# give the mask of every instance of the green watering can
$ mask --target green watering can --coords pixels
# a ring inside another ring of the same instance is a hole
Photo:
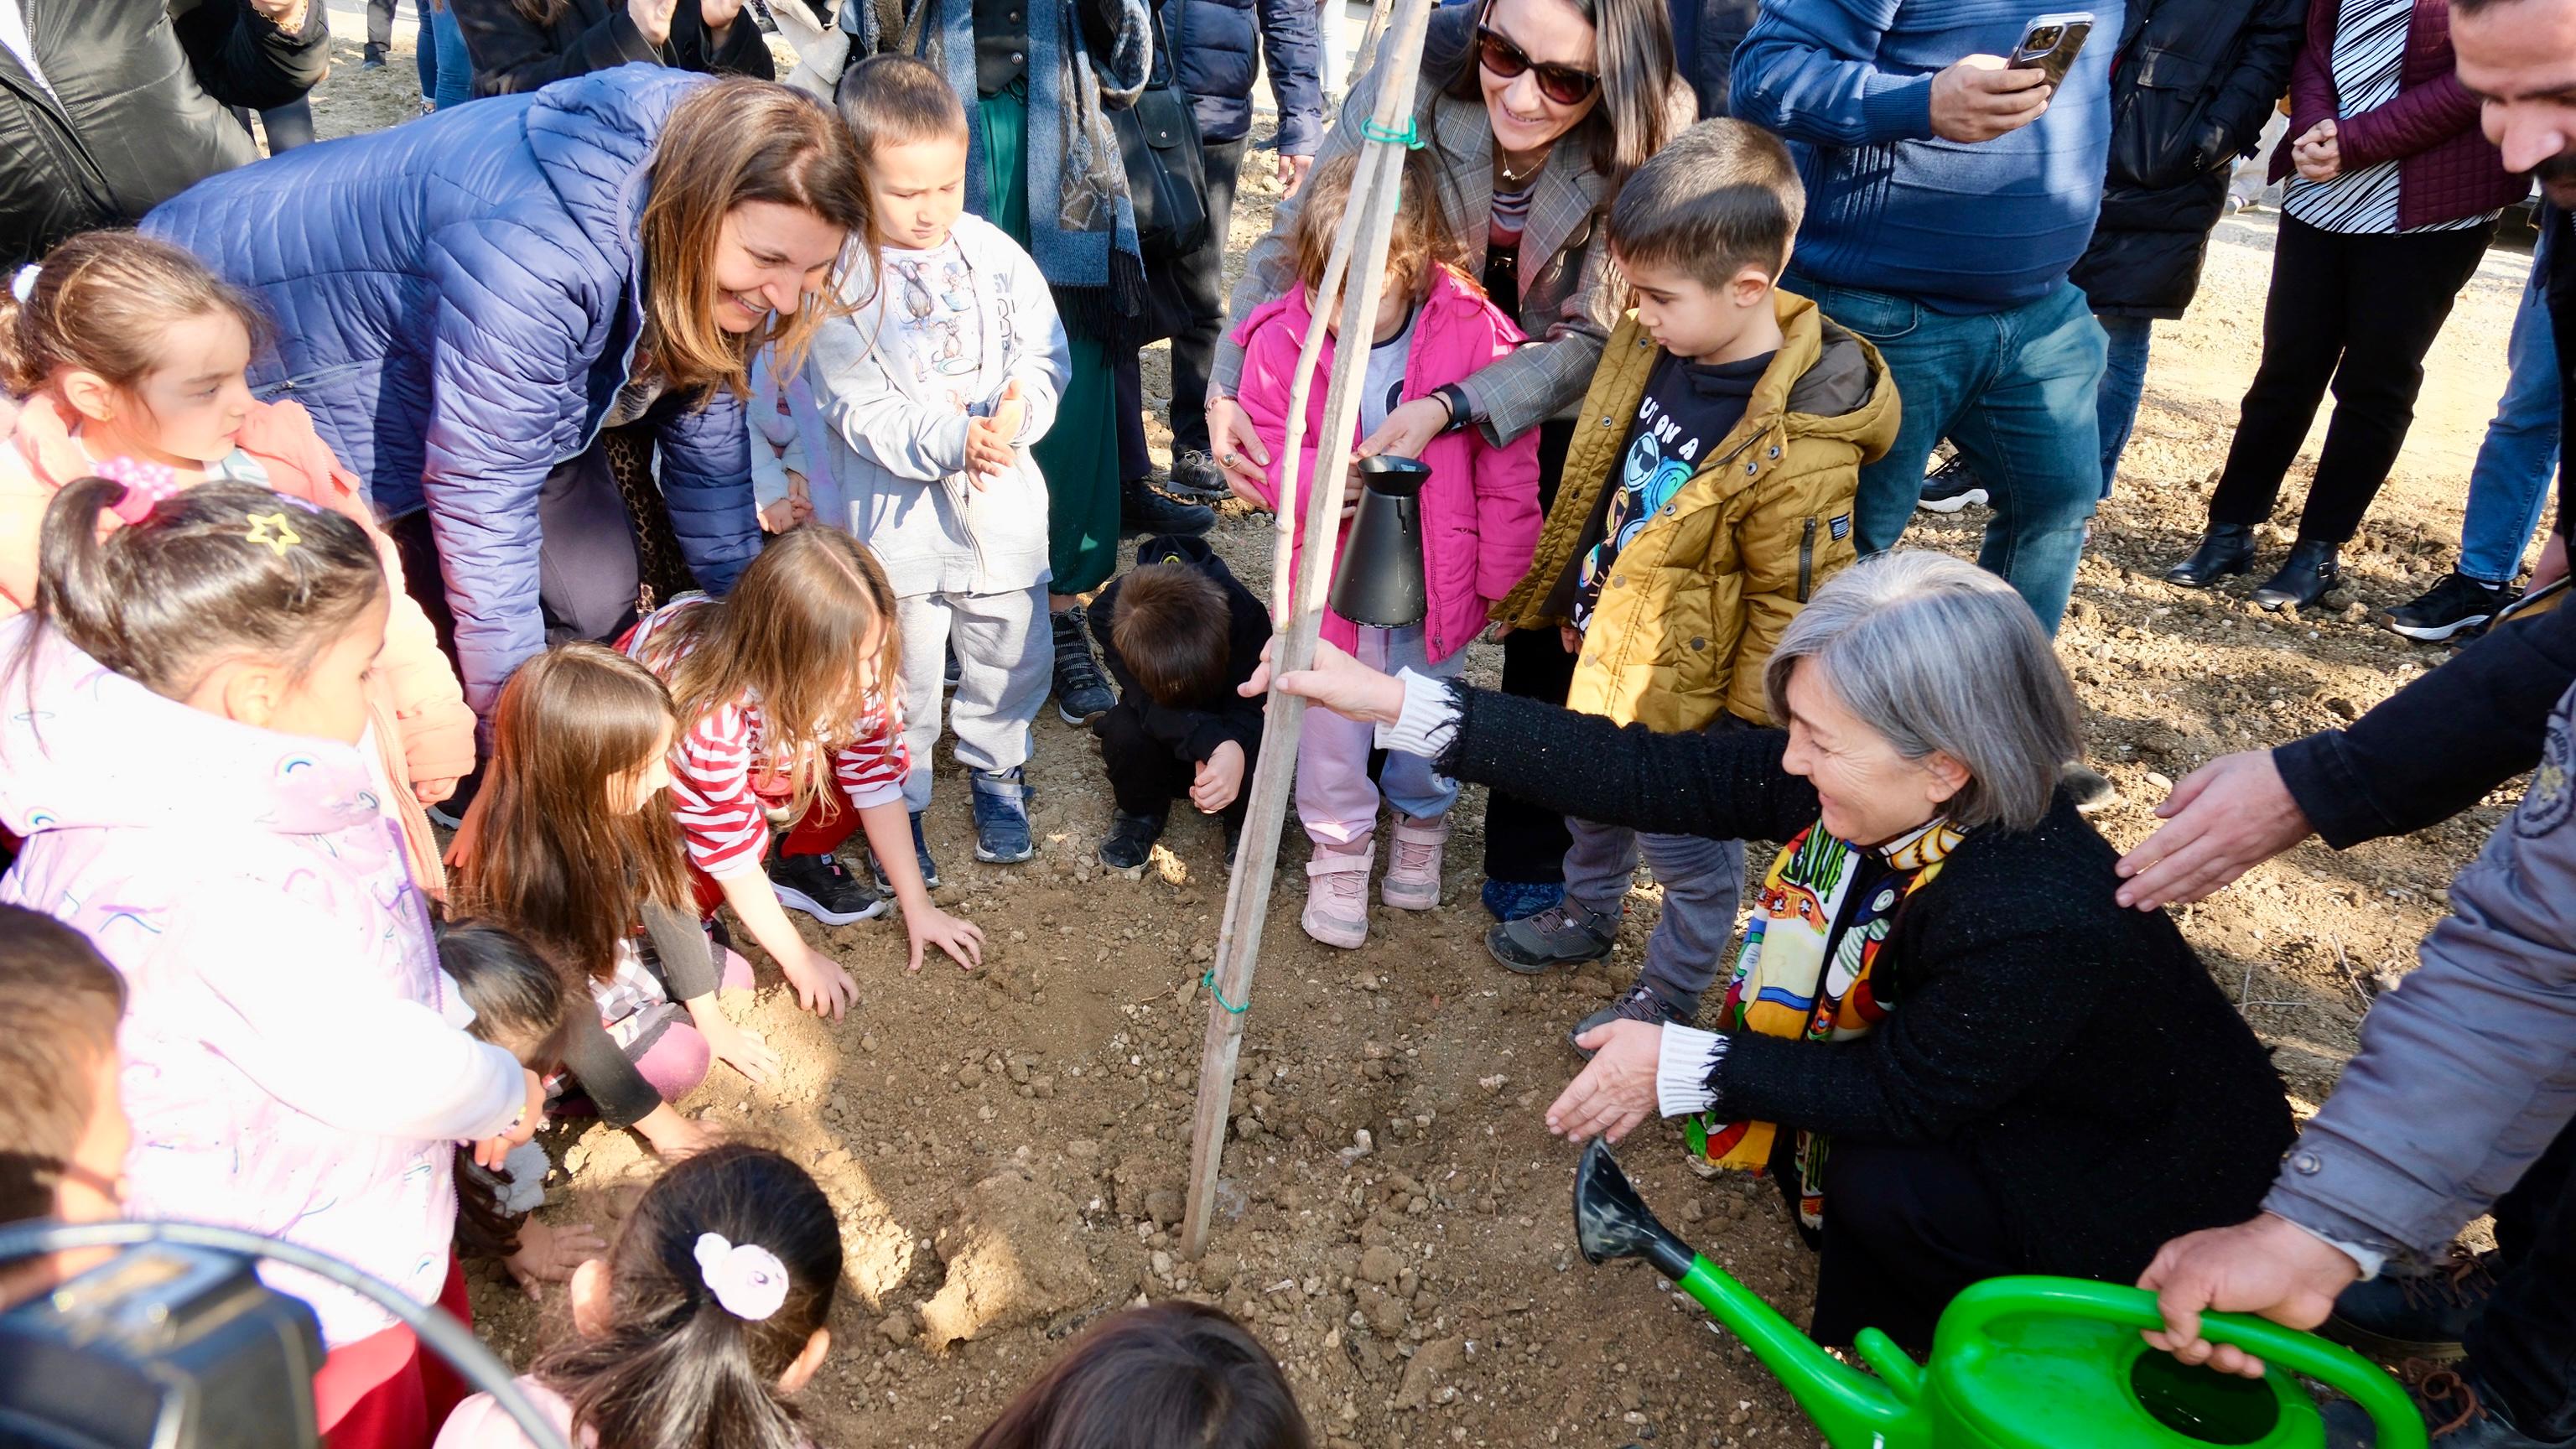
[[[1878,1329],[1864,1329],[1854,1345],[1875,1378],[1836,1360],[1741,1284],[1666,1229],[1644,1205],[1605,1144],[1596,1138],[1583,1155],[1576,1180],[1575,1212],[1579,1244],[1590,1263],[1642,1256],[1738,1335],[1790,1391],[1833,1449],[2192,1449],[2212,1445],[2275,1449],[2324,1449],[2320,1412],[2291,1374],[2308,1375],[2352,1396],[2376,1422],[2379,1449],[2427,1449],[2427,1430],[2403,1389],[2361,1356],[2309,1334],[2246,1315],[2204,1314],[2205,1337],[2252,1351],[2273,1367],[2260,1382],[2187,1365],[2142,1343],[2137,1332],[2161,1326],[2153,1295],[2135,1288],[2054,1277],[2006,1277],[1979,1283],[1956,1297],[1940,1319],[1929,1364],[1920,1367]]]

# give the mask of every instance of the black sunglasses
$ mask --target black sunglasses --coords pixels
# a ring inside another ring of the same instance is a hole
[[[1598,74],[1556,62],[1535,62],[1517,44],[1495,30],[1480,24],[1476,30],[1480,66],[1498,77],[1509,80],[1533,71],[1541,93],[1554,103],[1570,106],[1579,104],[1591,96],[1600,84]]]

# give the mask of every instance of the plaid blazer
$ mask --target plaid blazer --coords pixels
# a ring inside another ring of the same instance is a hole
[[[1463,381],[1472,411],[1497,445],[1551,418],[1575,415],[1612,329],[1624,311],[1625,283],[1608,256],[1607,217],[1613,196],[1580,145],[1554,147],[1537,178],[1521,245],[1518,272],[1521,289],[1517,319],[1530,342]],[[1492,204],[1493,136],[1481,101],[1449,98],[1425,75],[1417,91],[1416,120],[1441,177],[1444,210],[1461,232],[1470,275],[1482,276]],[[1231,395],[1241,375],[1244,352],[1232,333],[1251,313],[1296,285],[1287,238],[1303,196],[1280,203],[1273,229],[1248,252],[1211,370],[1213,386]],[[1315,158],[1317,166],[1357,149],[1376,102],[1373,76],[1354,87]],[[1464,54],[1478,8],[1461,6],[1434,13],[1425,54]],[[1673,135],[1691,124],[1697,107],[1689,86],[1674,78],[1667,103]]]

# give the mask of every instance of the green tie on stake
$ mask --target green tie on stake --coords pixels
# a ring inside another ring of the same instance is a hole
[[[1277,691],[1276,675],[1312,666],[1330,577],[1369,348],[1339,348],[1329,381],[1310,497],[1301,498],[1297,475],[1312,381],[1327,333],[1325,312],[1318,309],[1303,342],[1290,398],[1277,501],[1272,597],[1274,686],[1266,699],[1264,739],[1246,796],[1246,812],[1213,965],[1205,978],[1212,996],[1192,1128],[1192,1160],[1181,1243],[1182,1255],[1195,1261],[1207,1246],[1251,985],[1266,919],[1306,701]],[[1412,137],[1419,64],[1433,0],[1395,0],[1394,15],[1375,57],[1376,102],[1362,142],[1353,185],[1316,296],[1341,295],[1341,336],[1368,337],[1380,302],[1392,225],[1397,214],[1407,137]],[[1291,568],[1295,517],[1304,503],[1309,545]]]
[[[2203,1314],[2204,1337],[2245,1348],[2271,1365],[2260,1382],[2189,1366],[2142,1342],[2139,1331],[2162,1327],[2154,1296],[2143,1290],[2070,1278],[2005,1276],[1976,1284],[1955,1298],[1938,1322],[1930,1361],[1919,1366],[1881,1332],[1865,1328],[1854,1347],[1875,1378],[1832,1357],[1773,1309],[1666,1229],[1643,1204],[1605,1144],[1595,1139],[1579,1164],[1573,1200],[1579,1244],[1589,1262],[1643,1257],[1741,1339],[1787,1388],[1833,1449],[2312,1449],[2325,1446],[2324,1427],[2314,1402],[2293,1375],[2306,1375],[2348,1394],[2371,1414],[2380,1449],[2427,1449],[2427,1431],[2403,1389],[2366,1359],[2318,1337],[2247,1315]]]

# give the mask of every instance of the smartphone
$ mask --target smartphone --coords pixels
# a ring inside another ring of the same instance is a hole
[[[2009,69],[2038,68],[2045,71],[2050,87],[2059,86],[2088,38],[2096,17],[2090,12],[2065,12],[2040,15],[2030,20],[2009,57]]]

